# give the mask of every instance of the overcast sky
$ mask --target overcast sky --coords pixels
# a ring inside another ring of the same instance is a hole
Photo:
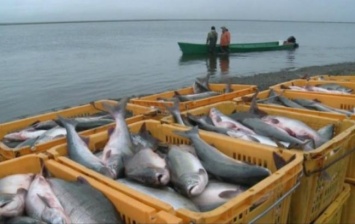
[[[314,21],[355,22],[355,0],[0,0],[0,23],[25,22],[77,21],[94,20],[120,20],[143,19],[216,19],[287,20]]]

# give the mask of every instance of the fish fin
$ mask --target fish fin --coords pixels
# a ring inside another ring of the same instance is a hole
[[[108,130],[108,135],[111,136],[115,129],[115,127],[112,127],[108,128],[107,132]]]
[[[181,95],[178,91],[174,91],[174,97],[177,96],[181,96]]]
[[[49,202],[49,199],[44,196],[37,194],[37,195],[42,201],[45,205],[46,207],[51,208],[52,208]]]
[[[121,113],[122,113],[123,118],[125,116],[125,112],[128,101],[128,97],[125,97],[121,99],[120,102],[113,106],[109,104],[106,102],[102,102],[102,105],[105,110],[114,118],[116,114]]]
[[[276,143],[277,147],[281,148],[285,148],[285,147],[282,143],[281,144],[279,140],[271,136],[270,138],[269,136],[270,139]]]
[[[80,136],[79,134],[80,137],[87,146],[89,146],[90,142],[90,137],[84,136]]]
[[[197,79],[195,82],[196,85],[200,87],[199,88],[203,89],[203,91],[210,91],[209,88],[201,83],[200,80]]]
[[[218,194],[220,195],[217,195],[221,198],[225,199],[229,199],[233,198],[239,194],[240,192],[241,191],[233,190],[227,190],[225,191],[224,191]]]
[[[198,170],[199,175],[200,174],[207,174],[206,170],[201,168]],[[196,155],[196,154],[195,153],[195,155]]]
[[[64,127],[69,124],[70,125],[74,126],[75,127],[77,126],[78,122],[74,119],[65,118],[60,115],[57,115],[58,119],[59,120],[54,120],[59,126]]]
[[[32,127],[35,126],[41,122],[40,120],[37,120],[35,121],[28,126]]]
[[[296,133],[292,130],[289,128],[285,128],[284,130],[291,136],[296,137]],[[276,122],[276,124],[277,124],[277,123]]]
[[[111,150],[107,150],[109,151],[103,156],[105,156],[103,160],[103,161],[107,161],[107,158],[108,160],[111,156],[111,152],[112,154]]]
[[[287,161],[277,153],[275,152],[273,152],[273,158],[276,169],[278,170],[280,169],[287,164]]]
[[[317,132],[321,137],[327,140],[330,140],[333,136],[335,126],[334,124],[331,124],[327,125],[319,129]]]
[[[280,84],[280,88],[283,89],[289,89],[291,88],[287,86],[282,84],[281,86]]]
[[[252,97],[251,104],[250,103],[249,113],[258,115],[259,116],[263,117],[267,115],[268,114],[264,111],[259,109],[257,103],[257,95],[259,94],[259,90],[257,89],[255,93]]]
[[[321,101],[316,98],[317,99],[314,99],[312,100],[318,103],[323,103]]]
[[[172,132],[178,135],[183,137],[190,138],[192,136],[197,135],[199,134],[198,130],[198,126],[195,126],[190,129],[186,131],[174,131]]]
[[[147,129],[145,121],[141,126],[138,133],[143,133],[147,132]]]
[[[86,184],[90,185],[89,181],[83,177],[82,176],[78,176],[77,178],[77,182],[81,184]]]
[[[260,141],[256,138],[251,135],[248,135],[248,138],[254,142],[260,143]]]
[[[232,87],[232,85],[231,78],[230,78],[228,79],[227,80],[226,86],[224,92],[225,93],[229,93],[233,91],[231,87]]]
[[[43,158],[39,158],[40,162],[40,165],[41,169],[39,174],[44,177],[50,177],[50,173],[46,167],[45,164],[45,160]]]
[[[37,136],[34,141],[35,142],[32,142],[29,146],[31,151],[35,151],[36,149],[36,144],[37,140],[42,136]]]

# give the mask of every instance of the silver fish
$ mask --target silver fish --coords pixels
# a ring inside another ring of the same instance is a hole
[[[216,92],[210,91],[194,94],[190,94],[182,95],[176,91],[174,91],[175,95],[175,97],[179,99],[180,102],[184,102],[198,100],[214,96],[220,95],[220,94]]]
[[[28,139],[31,139],[39,137],[41,135],[47,131],[45,130],[36,130],[26,129],[28,130],[24,130],[17,132],[6,134],[4,137],[4,139],[14,141],[24,141]]]
[[[22,188],[26,190],[28,190],[29,187],[35,175],[36,174],[29,173],[27,174],[16,174],[7,176],[0,179],[0,193],[11,194],[16,194],[18,190],[18,189]]]
[[[94,188],[85,180],[79,177],[79,181],[66,181],[61,179],[55,178],[49,178],[48,181],[50,184],[54,193],[60,202],[63,206],[65,213],[68,214],[72,223],[98,223],[96,224],[105,223],[123,223],[123,222],[111,201],[107,199],[105,195],[98,190]]]
[[[170,145],[167,157],[167,162],[171,175],[171,180],[174,185],[180,193],[188,197],[196,196],[202,193],[206,186],[208,182],[208,175],[205,169],[202,165],[198,158],[193,154],[183,148],[176,145]]]
[[[20,188],[19,187],[16,194],[0,194],[0,217],[14,217],[19,216],[23,214],[25,209],[25,199],[27,191],[26,189]]]
[[[171,107],[165,104],[164,105],[169,112],[170,112],[177,123],[185,126],[185,124],[181,116],[179,106],[179,101],[176,97],[174,100],[174,105]]]
[[[67,133],[65,128],[57,126],[49,130],[37,138],[33,145],[31,146],[31,150],[35,150],[37,145],[50,141],[54,139],[66,136],[66,132]]]
[[[133,157],[128,160],[128,162],[125,162],[125,173],[126,177],[130,178],[137,181],[147,185],[154,186],[164,186],[169,182],[170,178],[169,170],[167,169],[167,165],[164,159],[160,158],[158,154],[154,153],[152,149],[148,148],[145,148],[136,153]]]
[[[199,212],[199,210],[195,204],[192,201],[185,197],[177,193],[172,189],[169,187],[164,187],[156,188],[145,186],[134,181],[124,178],[116,180],[117,182],[125,185],[135,190],[150,196],[156,199],[164,202],[170,205],[176,210],[183,208],[190,210],[190,211]]]
[[[231,184],[215,180],[209,180],[209,182],[204,191],[199,195],[191,198],[192,201],[198,206],[202,213],[203,212],[207,212],[215,209],[232,199],[243,193],[248,188],[238,185]]]
[[[57,223],[66,224],[71,223],[70,219],[64,211],[64,209],[52,190],[51,187],[45,178],[41,175],[37,174],[30,186],[27,194],[25,203],[26,205],[26,212],[30,217],[44,221],[48,223]]]
[[[75,129],[76,122],[72,120],[65,119],[59,116],[60,121],[62,122],[65,127],[67,131],[66,140],[67,138],[67,146],[68,154],[69,158],[82,165],[86,167],[102,174],[109,177],[113,178],[114,174],[104,163],[101,159],[97,158],[90,150],[87,145],[83,140],[78,134]]]
[[[199,136],[198,130],[197,126],[187,131],[173,131],[177,134],[189,138],[192,142],[194,144],[196,152],[203,166],[208,172],[222,180],[228,182],[238,184],[249,185],[253,185],[257,183],[270,175],[271,171],[263,167],[248,164],[238,160],[235,160],[227,156],[214,147],[208,144],[202,139]]]
[[[292,136],[293,136],[302,140],[307,139],[313,139],[315,144],[315,148],[316,148],[325,143],[327,141],[321,137],[318,133],[302,121],[285,117],[279,116],[271,116],[269,115],[262,118],[262,121],[273,126],[278,127],[284,130]]]
[[[243,123],[252,128],[257,134],[269,137],[273,139],[276,139],[280,141],[287,142],[291,143],[292,145],[301,147],[306,151],[310,151],[314,149],[310,143],[310,141],[303,141],[295,137],[291,136],[288,132],[283,129],[279,127],[273,126],[257,118],[246,118],[248,119],[244,119]]]
[[[215,108],[211,108],[209,114],[210,117],[212,121],[215,126],[229,129],[238,130],[242,130],[246,132],[246,133],[255,134],[255,132],[254,131],[235,120],[234,120],[220,112],[219,110]]]
[[[109,139],[104,148],[103,156],[103,160],[106,165],[111,169],[114,174],[114,179],[121,176],[123,173],[123,169],[124,167],[122,159],[125,156],[133,156],[134,148],[128,128],[125,119],[125,109],[129,98],[123,98],[120,103],[113,107],[105,103],[103,103],[104,108],[115,118],[115,127]]]
[[[353,92],[353,89],[343,86],[339,84],[333,83],[329,83],[325,84],[319,84],[315,86],[319,87],[329,90],[334,90],[342,92],[349,93]]]
[[[131,133],[131,136],[134,147],[134,152],[141,150],[139,149],[150,148],[154,151],[156,151],[158,147],[160,141],[153,136],[152,136],[150,132],[147,130],[146,125],[147,124],[143,123],[138,133]]]

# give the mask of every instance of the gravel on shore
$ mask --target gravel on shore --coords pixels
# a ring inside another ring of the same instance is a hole
[[[286,82],[294,79],[298,79],[306,75],[310,76],[321,75],[355,75],[355,62],[345,62],[347,63],[329,64],[331,65],[305,67],[295,70],[291,71],[287,70],[275,72],[263,73],[257,74],[253,76],[240,77],[236,77],[230,76],[232,84],[246,84],[257,85],[260,91],[265,90],[272,86],[282,82]],[[220,80],[219,83],[225,82],[225,80]]]

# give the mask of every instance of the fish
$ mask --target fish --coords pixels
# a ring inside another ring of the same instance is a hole
[[[343,90],[329,89],[325,88],[316,86],[306,85],[304,88],[309,91],[325,93],[336,94],[343,94],[347,95],[350,94],[350,93],[342,91]]]
[[[329,83],[325,84],[318,84],[315,86],[319,87],[329,90],[333,90],[342,92],[347,93],[352,93],[353,91],[353,89],[343,86],[339,84],[333,83]]]
[[[210,109],[209,116],[211,119],[214,125],[218,127],[221,127],[229,129],[238,130],[242,130],[246,132],[246,133],[255,134],[255,132],[254,131],[235,120],[234,120],[220,112],[219,110],[213,107],[213,108]]]
[[[192,201],[197,205],[201,212],[206,212],[211,211],[219,207],[225,203],[241,194],[247,190],[248,188],[241,185],[232,184],[223,182],[217,180],[211,179],[208,183],[204,191],[200,194],[191,198]]]
[[[0,179],[0,193],[11,194],[16,194],[18,190],[22,188],[23,189],[28,190],[29,187],[35,175],[36,174],[30,173],[26,173],[28,174],[17,174],[9,175]]]
[[[67,133],[65,128],[58,126],[55,127],[47,131],[37,138],[36,137],[36,141],[30,147],[33,152],[35,150],[37,145],[50,141],[54,139],[66,136],[66,132]]]
[[[83,138],[79,136],[75,129],[76,122],[73,120],[66,119],[58,115],[59,119],[66,129],[67,135],[66,134],[67,144],[67,149],[69,158],[74,161],[84,166],[89,169],[91,169],[113,179],[115,175],[104,162],[93,154],[88,147],[87,143],[89,142],[89,138]]]
[[[53,128],[57,126],[58,126],[57,122],[53,120],[47,120],[45,121],[37,121],[32,124],[31,123],[31,127],[32,127],[38,130],[48,130]]]
[[[0,196],[0,217],[14,217],[19,216],[23,214],[25,209],[25,199],[27,192],[27,190],[22,188],[18,188],[16,194],[7,194],[1,193]]]
[[[286,142],[281,142],[273,140],[270,138],[262,135],[254,134],[250,134],[243,132],[245,131],[229,130],[227,133],[227,135],[238,139],[242,139],[248,141],[256,142],[262,144],[271,146],[276,147],[286,147],[286,148],[290,146],[290,143]]]
[[[138,133],[131,133],[131,137],[133,145],[134,145],[133,150],[134,148],[134,153],[138,152],[140,149],[145,148],[149,148],[153,150],[154,151],[156,151],[159,145],[159,140],[152,136],[150,132],[148,131],[146,127],[146,123],[143,123]]]
[[[284,105],[288,107],[300,109],[308,109],[299,104],[281,95],[278,95],[278,100]]]
[[[106,115],[102,116],[96,117],[79,117],[73,118],[77,123],[76,130],[79,131],[86,130],[110,124],[114,122],[114,120]]]
[[[173,106],[171,107],[165,104],[164,105],[166,109],[170,112],[174,119],[178,124],[186,126],[185,125],[185,124],[181,116],[179,106],[179,101],[176,97],[173,102],[174,102]]]
[[[170,145],[167,157],[167,162],[171,175],[171,180],[173,184],[176,188],[178,192],[188,197],[192,197],[201,194],[204,190],[208,182],[208,176],[207,172],[199,160],[194,153],[189,152],[188,148],[184,147],[180,147],[176,145]]]
[[[257,134],[269,137],[272,139],[276,139],[279,141],[288,142],[292,144],[288,147],[300,147],[306,151],[310,151],[314,149],[309,143],[311,142],[309,141],[303,141],[297,138],[292,136],[286,131],[285,130],[278,127],[273,126],[257,118],[246,118],[248,119],[244,119],[243,123],[254,130]]]
[[[325,141],[328,141],[332,139],[333,138],[334,128],[335,130],[335,125],[333,124],[329,124],[319,129],[317,132],[320,136],[322,136],[323,139],[325,139]]]
[[[315,100],[302,99],[296,98],[298,99],[294,99],[294,101],[300,104],[305,106],[306,108],[321,111],[333,113],[343,114],[347,116],[350,116],[355,114],[349,111],[343,110],[336,108],[331,107],[321,103],[319,100],[315,99]]]
[[[25,201],[25,206],[26,214],[32,218],[41,220],[48,223],[56,223],[67,224],[72,222],[66,213],[65,213],[64,209],[55,194],[54,194],[50,185],[45,178],[41,174],[37,174],[29,187]]]
[[[261,120],[266,123],[276,127],[278,127],[284,130],[290,135],[302,140],[307,139],[311,139],[313,140],[315,144],[315,148],[319,147],[320,146],[326,142],[326,140],[321,137],[316,131],[303,122],[299,120],[289,118],[280,116],[273,116],[269,115],[264,117]]]
[[[199,127],[200,128],[204,130],[211,131],[222,134],[227,134],[227,133],[230,129],[222,127],[218,127],[214,126],[212,121],[211,120],[208,116],[202,116],[198,117],[188,113],[187,116],[188,119],[198,125]]]
[[[153,186],[157,187],[167,185],[170,180],[170,174],[166,164],[165,160],[161,158],[158,154],[154,153],[152,149],[146,148],[141,150],[128,159],[124,159],[124,164],[125,176],[138,182],[142,183],[146,185]]]
[[[175,134],[185,137],[190,139],[195,147],[196,153],[206,171],[222,180],[230,183],[246,185],[253,185],[259,182],[270,175],[271,171],[266,168],[254,165],[251,165],[241,161],[233,159],[224,154],[217,149],[211,145],[207,144],[204,140],[200,138],[197,126],[196,126],[186,131],[174,131]]]
[[[98,223],[96,224],[105,223],[114,223],[119,224],[124,223],[111,201],[102,193],[98,190],[91,186],[83,177],[79,176],[76,181],[67,181],[62,179],[56,178],[48,178],[48,182],[49,182],[52,189],[59,201],[63,206],[65,213],[68,214],[70,219],[72,223]]]
[[[15,132],[7,134],[4,137],[5,140],[16,141],[24,141],[30,139],[36,138],[40,136],[41,135],[47,131],[45,130],[27,129],[26,130],[22,130],[18,132]]]
[[[182,95],[176,91],[173,92],[175,93],[174,97],[179,98],[177,99],[181,102],[184,102],[198,100],[214,96],[220,95],[219,93],[211,91],[203,92],[204,93],[190,94]]]
[[[13,217],[5,220],[4,223],[5,224],[45,224],[47,223],[40,220],[31,218],[32,217],[22,216],[16,216],[18,217]]]
[[[109,104],[103,103],[104,108],[111,114],[111,116],[115,118],[115,128],[113,129],[108,141],[105,146],[103,150],[103,160],[106,165],[111,169],[114,174],[114,180],[122,175],[123,175],[123,169],[124,167],[122,158],[125,156],[133,156],[134,148],[129,130],[128,129],[124,116],[125,116],[125,109],[129,98],[122,98],[120,102],[113,107]]]
[[[205,91],[210,91],[209,87],[208,87],[210,75],[210,73],[207,73],[206,77],[202,78],[196,78],[196,80],[193,84],[193,91],[195,94],[198,93],[207,92]]]
[[[183,208],[196,212],[200,212],[200,211],[196,205],[189,199],[181,195],[176,192],[171,188],[167,186],[164,186],[159,188],[149,187],[129,179],[125,178],[121,178],[116,180],[116,182],[127,186],[137,191],[150,196],[154,198],[155,199],[162,201],[170,205],[176,210]]]

